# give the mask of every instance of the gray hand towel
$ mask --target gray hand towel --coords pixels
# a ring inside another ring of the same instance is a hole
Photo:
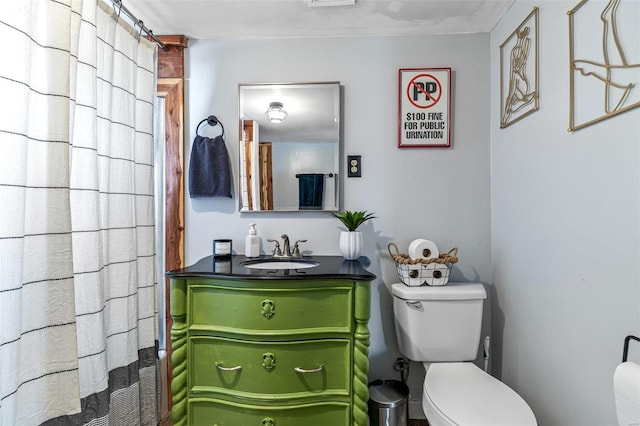
[[[323,202],[324,178],[324,174],[298,174],[299,184],[299,210],[321,210]]]
[[[202,197],[223,197],[232,198],[231,191],[232,181],[229,156],[222,136],[217,136],[213,139],[197,135],[194,140],[191,152],[189,172],[189,186],[191,198]]]

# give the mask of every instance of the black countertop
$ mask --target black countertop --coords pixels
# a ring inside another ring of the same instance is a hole
[[[365,257],[355,260],[346,260],[340,256],[306,256],[294,259],[282,258],[275,259],[271,256],[261,256],[257,258],[249,258],[239,255],[234,255],[230,258],[224,259],[217,259],[212,256],[208,256],[190,266],[165,273],[168,278],[212,277],[232,279],[285,280],[347,279],[358,281],[372,281],[377,277],[365,269],[365,265],[370,265],[370,260]],[[298,261],[317,262],[318,266],[300,269],[265,269],[247,268],[242,264],[260,262],[263,261],[277,261],[294,262]]]

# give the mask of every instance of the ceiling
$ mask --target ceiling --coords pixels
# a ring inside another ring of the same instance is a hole
[[[515,0],[122,0],[123,5],[157,35],[181,34],[190,39],[211,39],[215,40],[234,39],[346,36],[391,35],[421,35],[489,32]],[[354,2],[354,5],[327,5],[333,2]]]

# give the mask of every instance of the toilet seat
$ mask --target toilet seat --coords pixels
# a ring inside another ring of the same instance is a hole
[[[423,387],[423,409],[431,426],[453,425],[458,426],[534,426],[538,424],[532,411],[525,401],[514,391],[470,362],[438,363],[425,363],[426,374]]]

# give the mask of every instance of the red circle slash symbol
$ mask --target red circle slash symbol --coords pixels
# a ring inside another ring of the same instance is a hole
[[[438,79],[432,75],[428,74],[419,74],[412,79],[407,86],[407,96],[410,103],[416,107],[423,109],[430,108],[437,104],[441,97],[442,93],[442,88]]]

